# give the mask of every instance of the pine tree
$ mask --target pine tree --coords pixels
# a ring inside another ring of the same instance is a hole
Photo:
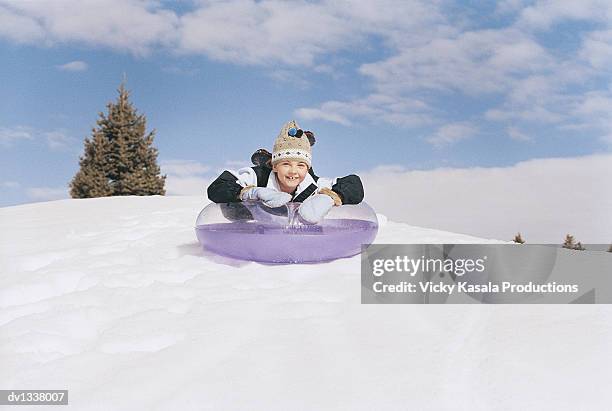
[[[513,241],[516,243],[523,244],[526,242],[522,239],[520,232],[514,237]]]
[[[570,249],[574,249],[575,245],[574,241],[574,237],[569,234],[567,234],[564,242],[562,246],[562,248]]]
[[[575,250],[582,250],[580,251],[586,250],[581,243],[582,242],[575,243],[574,237],[569,234],[567,234],[563,245],[562,246],[563,248]]]
[[[73,198],[85,198],[111,196],[113,192],[108,175],[109,168],[108,159],[110,144],[103,134],[94,129],[92,139],[85,139],[84,156],[81,157],[80,164],[80,169],[72,180],[70,193]]]
[[[129,100],[129,93],[121,83],[117,102],[107,104],[108,114],[99,113],[98,127],[93,129],[91,139],[86,139],[84,153],[80,160],[80,168],[71,183],[71,197],[82,198],[119,195],[164,195],[165,176],[161,176],[157,160],[158,150],[153,146],[154,130],[146,135],[146,117],[138,113]]]

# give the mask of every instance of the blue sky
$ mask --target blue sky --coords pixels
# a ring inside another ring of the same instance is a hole
[[[367,172],[391,165],[406,170],[431,170],[439,168],[510,167],[524,160],[609,154],[612,141],[612,4],[608,1],[537,2],[510,0],[496,3],[433,1],[388,1],[372,2],[190,1],[100,0],[92,3],[73,0],[28,2],[0,0],[0,164],[0,206],[67,197],[67,185],[78,167],[83,138],[89,136],[100,111],[114,98],[125,73],[135,106],[148,117],[148,126],[157,130],[156,142],[163,171],[168,174],[168,194],[200,194],[219,170],[247,164],[251,153],[262,146],[269,149],[283,122],[293,118],[315,132],[314,167],[319,175],[343,175],[353,172]]]

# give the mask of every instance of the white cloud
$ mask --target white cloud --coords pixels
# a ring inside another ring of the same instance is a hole
[[[62,65],[56,66],[59,70],[73,72],[84,71],[88,69],[88,65],[86,62],[82,61],[72,61]]]
[[[593,132],[599,133],[600,141],[608,145],[612,142],[612,92],[608,91],[602,91],[600,92],[593,92],[587,93],[576,103],[572,114],[577,120],[573,125],[581,127],[582,131],[587,130]]]
[[[180,176],[202,175],[209,171],[210,167],[199,162],[192,160],[169,160],[161,162],[161,169],[163,174],[168,174]]]
[[[161,162],[160,166],[162,173],[167,175],[166,180],[166,193],[169,195],[202,195],[211,181],[210,176],[204,175],[212,169],[210,167],[199,162],[191,160],[167,160]]]
[[[421,89],[427,89],[443,91],[460,91],[469,95],[477,95],[483,93],[502,92],[508,90],[517,75],[541,72],[547,72],[552,66],[553,60],[546,50],[524,33],[514,29],[508,29],[470,31],[462,33],[454,37],[433,38],[425,44],[400,49],[397,54],[383,61],[365,64],[360,67],[360,72],[374,80],[377,89],[389,93],[401,91],[406,92]]]
[[[185,176],[167,175],[165,187],[167,195],[206,195],[206,190],[208,186],[213,180],[213,179],[205,177]]]
[[[166,174],[166,191],[167,195],[202,195],[206,196],[206,189],[214,179],[225,170],[236,170],[243,167],[251,166],[252,164],[243,160],[226,160],[222,166],[218,166],[212,167],[193,160],[166,160],[161,162],[161,168],[162,174]]]
[[[75,143],[75,140],[67,135],[64,131],[58,130],[54,130],[56,131],[46,132],[42,133],[42,134],[46,141],[49,148],[56,150],[57,149],[61,149],[66,148],[70,146]]]
[[[0,145],[7,147],[11,147],[16,143],[23,141],[45,142],[49,148],[56,150],[65,148],[73,144],[75,140],[67,135],[64,130],[55,130],[46,132],[38,130],[32,127],[24,126],[16,126],[12,127],[0,127]]]
[[[170,45],[175,42],[178,19],[173,11],[160,8],[159,2],[135,0],[100,0],[95,2],[75,0],[62,0],[47,2],[22,2],[0,0],[0,35],[21,42],[51,45],[60,43],[77,42],[127,51],[139,55],[144,55],[150,52],[153,46]]]
[[[444,122],[444,112],[439,109],[441,99],[472,97],[495,94],[501,97],[502,104],[483,113],[485,120],[505,121],[515,118],[536,122],[558,123],[563,119],[569,106],[563,94],[567,85],[580,82],[592,75],[578,64],[560,63],[557,58],[528,34],[511,27],[493,30],[478,30],[456,33],[439,30],[440,36],[433,36],[420,43],[398,43],[395,51],[388,59],[360,65],[359,72],[371,80],[376,92],[367,97],[344,101],[327,101],[319,106],[298,109],[295,114],[308,119],[317,118],[346,125],[353,124],[356,120],[381,121],[403,127],[415,127]],[[371,96],[404,102],[416,102],[415,95],[429,95],[427,104],[421,101],[423,107],[408,104],[378,105]],[[409,38],[411,33],[405,33]]]
[[[361,1],[348,1],[340,3],[331,1],[313,2],[298,1],[288,2],[274,0],[254,1],[208,2],[193,12],[181,16],[180,38],[179,47],[181,52],[206,54],[213,59],[241,64],[254,64],[271,65],[279,63],[289,66],[322,67],[316,64],[316,59],[323,55],[356,47],[368,47],[367,36],[372,34],[381,35],[388,44],[406,40],[401,31],[425,32],[425,29],[436,30],[430,24],[440,20],[436,2],[408,1],[379,1],[374,4]]]
[[[166,67],[162,67],[162,71],[168,73],[177,75],[194,76],[200,73],[200,69],[181,66],[164,66]]]
[[[500,121],[511,121],[518,120],[536,123],[550,123],[548,124],[560,123],[565,117],[561,114],[549,111],[547,108],[535,105],[533,106],[524,106],[512,107],[512,104],[498,109],[490,109],[485,112],[484,117],[489,120]]]
[[[423,171],[400,170],[396,167],[375,169],[369,172],[359,173],[364,183],[367,202],[379,212],[394,220],[406,222],[413,225],[469,234],[485,238],[511,240],[519,230],[528,243],[560,243],[566,234],[570,233],[584,243],[597,243],[608,244],[612,239],[612,220],[609,215],[612,208],[612,191],[609,183],[612,176],[612,154],[567,158],[537,159],[521,162],[509,167],[497,168],[447,168]]]
[[[338,74],[333,67],[333,66],[326,64],[321,64],[314,67],[313,66],[313,71],[319,73],[324,73],[334,75]]]
[[[576,109],[576,113],[589,116],[594,115],[599,116],[609,114],[607,115],[612,115],[612,93],[600,92],[592,92],[586,94]]]
[[[584,125],[592,130],[595,130],[605,137],[612,134],[612,92],[594,92],[585,94],[582,100],[577,103],[574,113],[575,117],[580,119]]]
[[[35,201],[49,201],[61,199],[69,198],[68,189],[60,187],[56,188],[48,187],[36,187],[34,188],[30,188],[26,190],[26,194],[30,200]]]
[[[319,2],[266,0],[195,1],[188,12],[176,13],[167,3],[151,0],[100,0],[92,3],[75,0],[61,0],[53,2],[20,2],[0,0],[0,35],[15,41],[47,45],[74,43],[106,47],[142,55],[158,50],[181,54],[204,54],[210,59],[242,65],[258,65],[267,67],[272,78],[306,89],[311,73],[325,73],[334,78],[347,74],[347,67],[356,67],[365,80],[369,91],[344,99],[335,98],[294,111],[300,118],[319,119],[349,126],[361,120],[387,123],[400,127],[418,127],[448,122],[445,100],[454,97],[460,104],[467,98],[494,97],[500,104],[483,108],[482,120],[503,122],[524,121],[567,129],[577,119],[571,117],[577,100],[595,84],[594,80],[604,78],[612,61],[612,38],[610,34],[612,3],[606,0],[564,1],[545,1],[505,0],[497,4],[495,13],[511,20],[506,26],[492,29],[478,29],[482,22],[472,16],[459,20],[445,1],[404,1],[384,0],[373,2],[350,0],[342,3],[324,0]],[[578,51],[558,50],[538,41],[538,35],[560,22],[573,20],[595,23],[596,29],[581,29],[582,45]],[[387,56],[364,64],[355,50]],[[427,100],[426,108],[418,108],[412,103]]]
[[[597,31],[588,34],[583,43],[579,54],[581,58],[585,59],[593,68],[604,70],[612,65],[612,28],[611,30]]]
[[[267,71],[266,73],[269,77],[277,82],[287,83],[292,89],[297,90],[307,90],[311,85],[309,81],[307,80],[304,72],[288,69],[283,69],[276,67]]]
[[[0,145],[7,147],[11,145],[16,142],[26,140],[33,140],[34,136],[32,128],[23,126],[16,126],[14,127],[0,127]]]
[[[300,108],[295,111],[296,116],[308,120],[319,119],[349,126],[356,120],[365,118],[373,122],[383,122],[402,127],[412,127],[433,122],[430,113],[431,109],[425,102],[415,99],[382,94],[372,94],[367,97],[346,102],[338,101],[328,101],[323,103],[317,108]]]
[[[223,166],[222,167],[217,169],[216,172],[221,172],[226,169],[231,169],[236,170],[245,167],[249,167],[253,165],[249,162],[242,160],[226,160]]]
[[[469,138],[478,133],[478,128],[466,122],[459,122],[445,125],[441,127],[432,135],[426,138],[426,141],[437,147],[444,147],[456,143],[457,141]]]
[[[0,187],[11,189],[19,188],[21,186],[18,182],[12,181],[5,181],[1,183],[0,182]]]
[[[330,106],[334,106],[336,102],[327,102],[322,104],[321,108],[300,108],[295,111],[295,115],[301,119],[308,120],[313,120],[318,119],[336,123],[341,124],[346,126],[350,126],[351,122],[344,116],[340,114],[331,111]]]
[[[513,126],[511,126],[507,128],[507,134],[513,139],[519,141],[532,141],[532,138],[528,135],[526,134],[518,128]]]
[[[45,29],[35,20],[26,15],[23,15],[16,12],[0,2],[0,37],[4,37],[19,43],[33,43],[43,40],[45,36]]]
[[[449,98],[479,97],[485,95],[497,95],[501,103],[497,106],[489,107],[481,114],[484,120],[503,122],[528,122],[566,129],[580,119],[572,116],[573,109],[589,85],[587,81],[601,78],[612,59],[612,38],[609,30],[586,33],[580,55],[573,53],[566,54],[544,47],[530,30],[536,28],[537,15],[552,13],[551,19],[540,23],[543,29],[554,22],[566,19],[585,19],[605,24],[611,7],[597,8],[603,2],[587,2],[586,6],[563,5],[561,1],[554,4],[540,2],[526,12],[525,2],[511,0],[499,5],[497,13],[512,13],[523,10],[517,23],[497,29],[457,31],[449,30],[444,19],[438,19],[428,36],[419,35],[415,41],[386,42],[393,45],[391,56],[381,61],[363,64],[358,71],[370,79],[377,95],[383,95],[389,98],[401,98],[427,93],[430,105],[436,109],[442,99]],[[329,101],[318,106],[298,109],[295,113],[307,119],[316,118],[351,126],[358,118],[375,122],[381,120],[397,125],[412,127],[443,122],[444,112],[429,113],[423,112],[417,115],[410,109],[393,111],[383,119],[380,111],[363,102],[368,98],[356,98],[347,102]],[[407,38],[414,38],[411,29],[399,30]],[[532,20],[530,26],[524,23],[529,14]],[[446,141],[441,135],[438,142]],[[519,135],[513,132],[514,139]]]
[[[563,21],[572,20],[593,21],[603,23],[608,23],[612,21],[612,3],[608,0],[588,0],[574,1],[570,0],[558,1],[541,0],[522,10],[518,24],[522,27],[527,27],[532,29],[545,30],[549,29],[552,25]]]
[[[538,74],[539,75],[529,75],[523,78],[517,79],[513,82],[512,87],[508,93],[508,99],[510,103],[515,106],[535,103],[539,104],[543,104],[548,101],[551,95],[559,94],[560,90],[560,85],[559,78],[552,78],[551,76]]]
[[[497,2],[496,9],[496,13],[501,14],[514,13],[522,10],[525,6],[531,2],[531,0],[501,0]]]
[[[355,47],[368,48],[367,35],[379,35],[388,45],[417,40],[439,30],[436,24],[443,20],[437,2],[380,0],[375,4],[354,0],[341,3],[329,1],[316,2],[267,0],[259,1],[241,0],[196,2],[192,10],[179,15],[161,2],[153,0],[101,0],[94,2],[84,2],[77,0],[60,0],[52,2],[20,2],[0,0],[0,35],[19,42],[52,45],[62,43],[75,42],[127,51],[139,55],[148,54],[155,46],[186,54],[205,54],[211,59],[240,64],[301,66],[316,67],[328,72],[334,69],[316,63],[317,58],[330,53]],[[405,31],[410,31],[413,35],[407,41]]]
[[[611,149],[612,147],[612,134],[606,134],[608,135],[604,135],[600,136],[599,140],[610,147]]]
[[[259,2],[246,1],[211,2],[195,11],[181,17],[180,41],[179,45],[182,52],[203,53],[214,59],[242,64],[271,64],[278,62],[291,66],[312,65],[316,56],[322,52],[337,50],[347,45],[359,42],[358,30],[347,21],[323,4],[300,2],[263,1]]]

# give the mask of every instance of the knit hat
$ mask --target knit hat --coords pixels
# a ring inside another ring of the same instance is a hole
[[[312,156],[311,147],[314,143],[314,134],[309,131],[303,131],[295,121],[291,120],[284,125],[275,141],[271,160],[273,165],[282,160],[291,160],[304,161],[311,168]]]

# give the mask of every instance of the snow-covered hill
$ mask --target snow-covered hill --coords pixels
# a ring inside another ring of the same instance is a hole
[[[192,227],[198,212],[207,202],[200,197],[123,197],[41,203],[0,209],[0,389],[69,389],[70,404],[77,410],[294,409],[498,409],[521,408],[554,409],[605,409],[608,401],[604,390],[611,378],[612,309],[607,306],[360,305],[360,257],[320,264],[271,266],[226,259],[200,250]],[[480,243],[496,241],[382,221],[377,243]]]

